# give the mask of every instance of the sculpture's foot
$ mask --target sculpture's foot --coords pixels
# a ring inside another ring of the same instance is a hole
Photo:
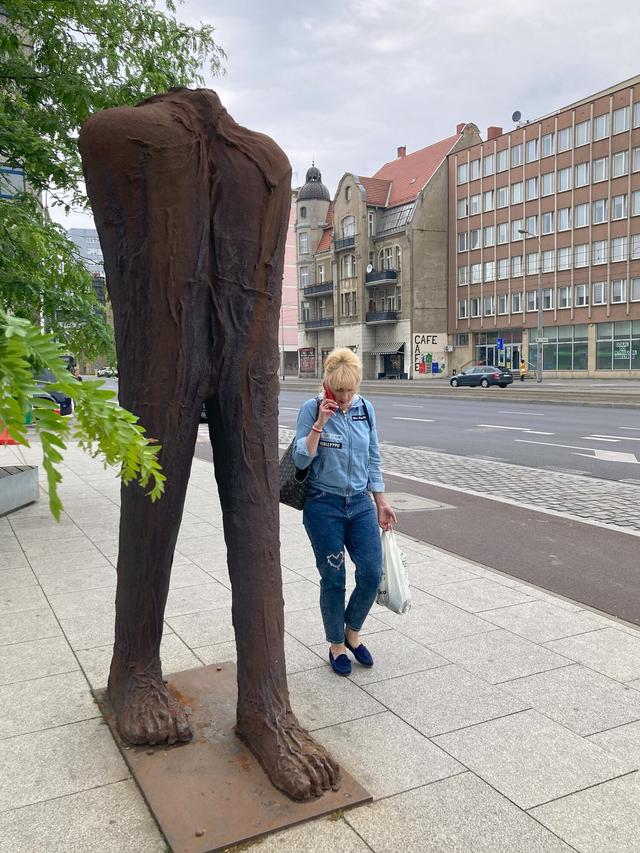
[[[340,768],[324,748],[314,740],[308,732],[300,726],[295,716],[290,712],[283,712],[279,715],[251,716],[237,716],[236,733],[245,743],[259,761],[274,786],[283,791],[294,800],[307,800],[321,796],[327,789],[338,790],[340,783]]]
[[[115,711],[120,736],[132,745],[186,742],[192,738],[192,730],[185,710],[167,689],[161,677],[143,673],[126,675],[126,681],[114,684],[111,678],[109,684],[109,697]]]

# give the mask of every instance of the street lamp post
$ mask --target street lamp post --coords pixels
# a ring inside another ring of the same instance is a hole
[[[532,237],[537,241],[538,249],[538,267],[537,271],[538,275],[537,292],[537,329],[536,352],[536,382],[541,384],[543,377],[543,336],[544,332],[543,321],[543,301],[542,280],[542,253],[540,239],[537,235],[533,234],[525,229],[519,229],[519,233],[526,237]]]

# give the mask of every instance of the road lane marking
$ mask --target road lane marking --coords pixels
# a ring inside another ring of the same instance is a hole
[[[499,413],[510,414],[514,414],[522,416],[532,416],[545,417],[546,415],[542,413],[538,413],[519,411],[514,411],[500,410]]]
[[[425,407],[426,406],[422,405],[404,404],[400,403],[395,403],[393,404],[399,407],[409,408],[424,409]]]
[[[582,438],[586,440],[593,440],[612,443],[618,443],[621,439],[601,437],[595,436],[583,436]]]
[[[280,406],[278,411],[299,411],[299,407],[292,407]]]
[[[476,427],[510,430],[520,431],[529,434],[546,435],[550,436],[556,434],[552,432],[548,432],[533,430],[528,427],[522,427],[502,425],[482,424],[477,424]]]
[[[618,441],[623,440],[640,441],[640,437],[637,438],[632,436],[614,436],[606,434],[594,434],[588,437],[591,438],[615,440]]]
[[[569,445],[563,444],[559,444],[548,442],[537,441],[533,440],[519,439],[515,439],[514,442],[525,443],[529,443],[539,445],[554,447],[565,448],[577,450],[588,450],[592,452],[596,452],[596,449],[587,447]]]
[[[640,427],[620,426],[619,429],[629,430],[640,431]]]
[[[559,444],[523,439],[515,439],[516,442],[571,449],[574,450],[588,451],[588,453],[576,453],[574,454],[601,461],[626,463],[627,464],[640,464],[640,462],[633,453],[628,453],[606,450],[602,449]]]
[[[393,416],[392,419],[397,420],[409,421],[420,422],[434,422],[434,419],[418,418],[407,417]]]

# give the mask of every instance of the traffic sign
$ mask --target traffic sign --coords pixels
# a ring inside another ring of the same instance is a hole
[[[545,337],[539,337],[537,338],[536,339],[536,343],[543,343],[541,344],[547,343],[549,342],[549,338]]]
[[[504,339],[498,336],[496,344],[497,350],[501,351],[502,350],[504,349]]]

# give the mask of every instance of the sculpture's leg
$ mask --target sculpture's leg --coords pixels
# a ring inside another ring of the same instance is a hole
[[[233,621],[237,646],[238,678],[237,732],[261,763],[273,783],[295,799],[308,799],[339,785],[339,769],[325,750],[301,727],[291,710],[286,680],[284,652],[284,622],[279,543],[279,497],[277,404],[279,391],[277,334],[279,317],[283,243],[290,204],[289,173],[270,192],[258,170],[240,152],[218,152],[232,163],[220,171],[230,177],[236,169],[236,179],[222,182],[214,223],[216,274],[227,286],[218,291],[226,345],[215,392],[208,405],[212,447],[222,509],[232,591]],[[224,216],[224,226],[217,227],[217,216]]]
[[[198,173],[198,151],[191,134],[159,105],[117,109],[95,115],[84,126],[80,141],[88,188],[104,252],[118,348],[120,403],[138,415],[148,434],[162,444],[160,460],[167,479],[165,495],[154,505],[137,484],[122,487],[114,652],[107,689],[124,739],[134,743],[187,741],[191,734],[186,714],[163,684],[159,651],[173,555],[181,519],[196,435],[200,408],[212,345],[208,256],[209,234],[209,186]]]

